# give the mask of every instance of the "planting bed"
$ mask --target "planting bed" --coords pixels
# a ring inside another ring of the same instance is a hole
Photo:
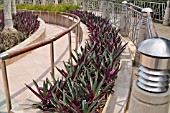
[[[72,59],[70,59],[64,63],[66,69],[59,69],[57,68],[59,72],[63,75],[63,79],[56,79],[52,76],[53,81],[52,82],[48,79],[46,79],[41,87],[35,82],[34,83],[37,89],[37,92],[30,87],[26,86],[42,101],[36,102],[33,106],[38,108],[44,111],[59,112],[77,112],[79,113],[100,112],[104,106],[108,96],[112,91],[112,87],[114,86],[115,80],[120,69],[120,55],[125,48],[126,44],[122,45],[121,39],[118,35],[119,30],[113,27],[109,20],[101,17],[97,17],[92,13],[77,11],[71,11],[71,13],[78,15],[81,19],[83,23],[87,25],[89,32],[89,40],[86,41],[84,47],[80,47],[81,52],[75,51],[72,54]]]
[[[26,39],[32,34],[39,28],[40,22],[38,20],[38,16],[31,14],[33,13],[27,12],[20,12],[15,15],[13,15],[13,20],[14,28],[18,31],[14,33],[6,33],[2,32],[4,27],[4,14],[2,9],[0,12],[0,20],[1,18],[0,27],[0,53],[1,53],[9,49],[18,44]]]

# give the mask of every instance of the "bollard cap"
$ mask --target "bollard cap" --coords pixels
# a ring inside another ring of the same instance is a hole
[[[122,4],[127,4],[127,1],[123,1]]]
[[[143,8],[142,11],[143,13],[147,13],[148,12],[152,13],[154,11],[150,8]]]
[[[144,40],[143,42],[139,44],[138,49],[138,51],[146,55],[156,57],[166,58],[170,58],[170,40],[163,38],[159,37],[157,38],[152,38]]]

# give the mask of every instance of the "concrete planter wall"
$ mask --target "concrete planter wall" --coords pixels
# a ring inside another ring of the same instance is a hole
[[[46,23],[58,25],[63,27],[67,28],[76,23],[73,19],[56,12],[42,11],[34,11],[33,9],[32,13],[39,16],[39,18],[40,18],[46,22]],[[83,37],[83,32],[81,26],[79,29],[79,35],[81,41]]]
[[[114,93],[111,93],[109,96],[105,106],[102,113],[125,113],[127,109],[128,105],[129,98],[131,90],[132,82],[132,61],[130,52],[128,47],[128,45],[122,54],[121,57],[121,69],[118,74],[117,76],[118,76],[115,82],[115,86],[113,88]],[[125,43],[125,41],[122,42]],[[123,37],[122,38],[123,40]]]
[[[34,43],[39,41],[43,39],[45,39],[46,35],[45,31],[46,29],[44,21],[42,19],[38,18],[39,22],[40,20],[40,25],[36,32],[33,34],[28,38],[19,44],[8,50],[5,52],[14,51],[21,48],[26,47],[26,46]],[[8,65],[16,61],[30,53],[31,52],[26,52],[28,53],[25,53],[16,57],[6,60],[6,64]],[[5,53],[4,51],[3,53]]]

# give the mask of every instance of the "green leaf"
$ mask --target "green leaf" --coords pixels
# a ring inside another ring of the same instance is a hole
[[[94,94],[96,98],[99,94],[100,89],[101,91],[101,87],[105,79],[105,77],[104,77],[101,82],[100,82],[95,90]]]
[[[47,85],[44,80],[43,85],[43,95],[46,96],[47,95],[47,91],[46,93],[47,89]]]

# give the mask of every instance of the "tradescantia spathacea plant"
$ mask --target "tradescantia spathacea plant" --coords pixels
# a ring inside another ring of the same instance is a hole
[[[69,59],[68,62],[64,62],[65,69],[61,69],[57,68],[57,69],[63,77],[60,80],[58,77],[57,81],[52,75],[52,82],[47,78],[41,87],[34,81],[35,86],[37,91],[33,90],[30,86],[26,86],[42,101],[34,103],[34,107],[36,107],[44,111],[54,112],[71,113],[99,113],[101,108],[103,107],[107,99],[107,95],[111,92],[114,85],[115,80],[120,69],[120,55],[125,48],[126,44],[122,45],[121,39],[118,35],[119,30],[113,27],[109,20],[110,19],[100,17],[88,12],[78,11],[71,11],[70,13],[76,14],[80,17],[82,22],[88,26],[89,34],[89,40],[86,41],[84,48],[80,47],[81,53],[76,50],[72,54],[72,59]]]
[[[2,32],[4,28],[4,15],[3,10],[0,10],[0,53],[1,53],[9,49],[18,44],[26,39],[32,34],[39,28],[40,22],[38,20],[38,15],[34,15],[30,12],[19,12],[16,14],[14,14],[12,15],[14,27],[18,32],[14,33],[4,33]]]

